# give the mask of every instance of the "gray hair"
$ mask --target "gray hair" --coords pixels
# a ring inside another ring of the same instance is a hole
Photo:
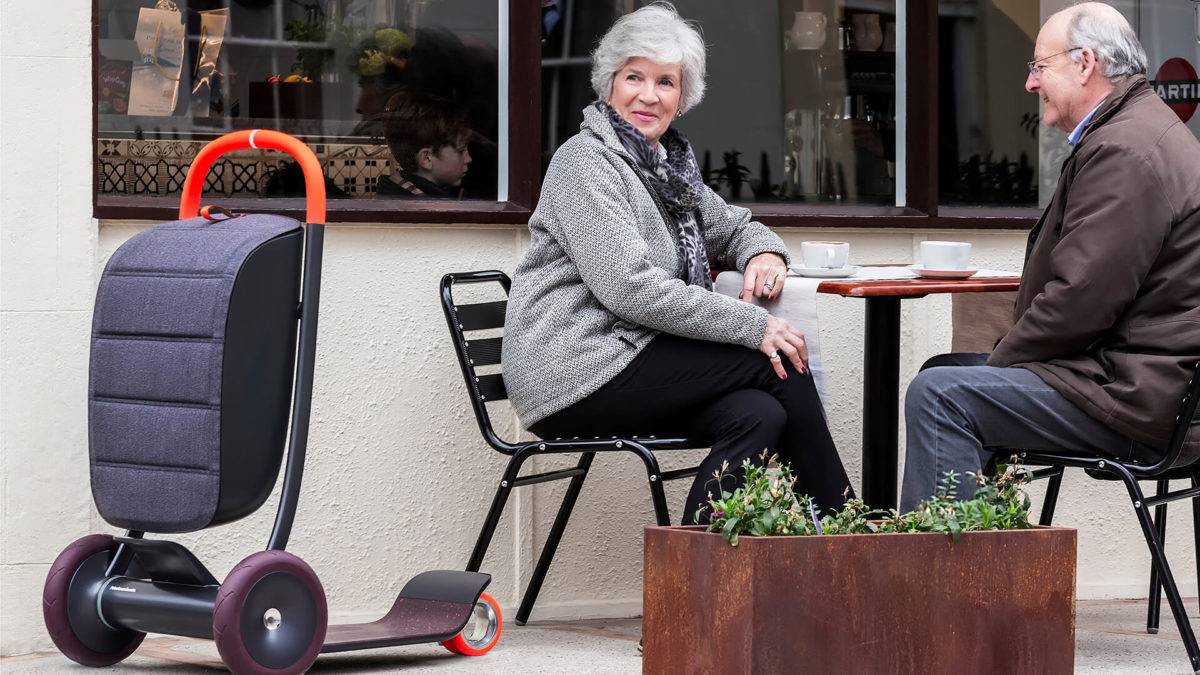
[[[1094,53],[1102,74],[1109,79],[1147,73],[1148,63],[1147,56],[1130,24],[1115,8],[1099,3],[1085,3],[1073,8],[1067,31],[1068,45],[1091,49]],[[1077,62],[1082,59],[1082,53],[1077,51],[1070,54],[1071,61]]]
[[[614,76],[632,58],[643,57],[659,63],[680,64],[682,73],[680,113],[686,112],[702,100],[705,90],[706,55],[704,42],[698,27],[682,19],[669,2],[656,2],[619,18],[601,39],[592,54],[591,82],[597,97],[606,101],[610,98]]]

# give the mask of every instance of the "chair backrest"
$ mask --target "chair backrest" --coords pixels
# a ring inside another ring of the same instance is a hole
[[[1200,461],[1200,443],[1189,449],[1185,444],[1191,427],[1200,421],[1196,416],[1200,409],[1200,362],[1198,362],[1188,383],[1178,411],[1168,448],[1163,460],[1153,467],[1154,470],[1167,470],[1190,465]]]
[[[467,332],[504,329],[507,300],[462,304],[457,304],[453,298],[454,285],[459,284],[498,283],[507,295],[511,286],[510,278],[502,271],[490,270],[447,274],[441,280],[439,287],[442,307],[455,351],[481,434],[492,448],[510,455],[518,448],[502,439],[494,431],[486,405],[488,403],[508,399],[502,373],[479,374],[478,368],[501,364],[502,337],[467,338]]]

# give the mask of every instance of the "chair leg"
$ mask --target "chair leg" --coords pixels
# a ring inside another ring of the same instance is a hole
[[[1053,476],[1048,480],[1047,489],[1044,499],[1040,517],[1039,524],[1043,526],[1051,526],[1063,476],[1062,468],[1059,466],[1059,473]]]
[[[517,625],[525,625],[535,603],[566,526],[593,460],[595,452],[582,453],[577,468],[584,472],[571,478],[556,517],[543,548],[517,612],[515,621]]]
[[[517,477],[524,462],[532,453],[517,452],[510,460],[507,466],[466,567],[466,571],[478,572],[481,566],[512,489],[512,484]]]
[[[631,441],[623,441],[630,451],[639,456],[645,464],[656,520],[657,526],[669,526],[671,522],[666,502],[661,470],[654,454],[641,444]]]
[[[650,477],[650,490],[655,511],[656,523],[659,526],[670,526],[671,522],[669,511],[666,502],[665,493],[661,476],[655,475]]]
[[[1192,498],[1193,522],[1193,532],[1196,555],[1197,577],[1198,588],[1200,588],[1200,497]],[[1195,488],[1200,485],[1200,471],[1194,471],[1191,476],[1191,487]]]
[[[1160,624],[1161,586],[1157,570],[1152,563],[1150,574],[1150,582],[1148,598],[1147,619],[1147,633],[1152,634],[1158,633]],[[1160,543],[1165,549],[1165,539],[1167,512],[1167,503],[1155,506],[1154,521]],[[1159,478],[1156,482],[1156,494],[1160,496],[1169,491],[1169,480]]]
[[[1126,486],[1152,557],[1153,564],[1156,568],[1182,639],[1193,671],[1200,671],[1200,647],[1193,632],[1181,597],[1150,513],[1144,502],[1144,497],[1137,481],[1129,471],[1118,464],[1109,464],[1110,470],[1120,475]],[[1105,468],[1103,461],[1100,468]]]

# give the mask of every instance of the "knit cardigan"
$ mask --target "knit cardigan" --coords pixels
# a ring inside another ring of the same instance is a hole
[[[515,272],[508,302],[502,355],[504,379],[510,400],[525,428],[581,400],[618,375],[659,332],[697,339],[759,348],[769,316],[763,308],[686,283],[678,254],[678,233],[668,226],[647,186],[604,115],[588,105],[580,131],[557,150],[547,170],[539,202],[529,223],[530,245]],[[743,270],[751,257],[772,251],[788,258],[783,241],[763,224],[751,220],[749,210],[727,204],[707,187],[701,205],[708,259],[727,269]]]

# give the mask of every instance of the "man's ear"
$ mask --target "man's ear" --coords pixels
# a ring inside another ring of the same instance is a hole
[[[1085,47],[1081,51],[1081,57],[1079,62],[1075,64],[1078,69],[1078,76],[1081,84],[1086,85],[1093,76],[1097,74],[1099,69],[1095,54],[1093,50]]]
[[[419,168],[428,171],[432,169],[434,156],[433,149],[428,146],[417,151],[416,158]]]

